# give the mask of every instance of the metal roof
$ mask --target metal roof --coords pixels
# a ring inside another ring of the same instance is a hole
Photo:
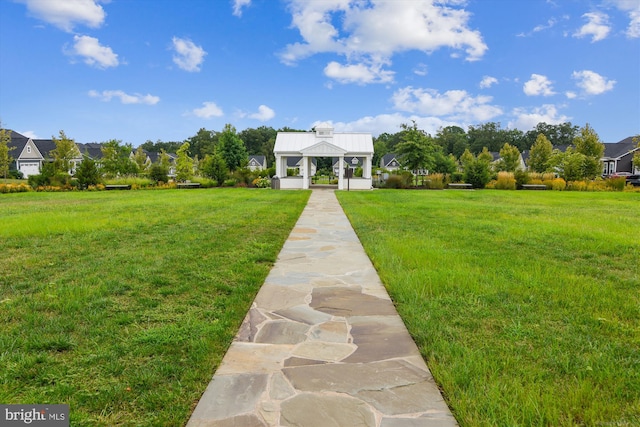
[[[373,139],[371,133],[334,133],[330,136],[322,136],[318,135],[314,132],[278,132],[274,148],[274,153],[284,154],[287,153],[301,153],[310,147],[323,145],[331,152],[331,146],[337,147],[341,151],[348,153],[373,154]],[[327,157],[331,157],[331,154],[327,153]],[[340,154],[337,151],[333,154]]]

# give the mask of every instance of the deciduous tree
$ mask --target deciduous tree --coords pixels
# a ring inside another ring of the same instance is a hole
[[[136,163],[132,161],[130,157],[132,150],[131,144],[127,144],[121,145],[121,140],[109,140],[111,141],[103,142],[101,147],[102,157],[100,161],[101,169],[102,173],[108,177],[113,177],[117,176],[135,174],[137,171]]]
[[[236,129],[230,124],[226,124],[221,134],[220,134],[217,148],[217,152],[222,156],[230,171],[232,172],[246,164],[248,161],[247,153],[244,144],[236,132]]]
[[[542,132],[537,137],[536,141],[531,148],[529,155],[529,168],[534,172],[543,173],[551,170],[551,165],[550,161],[553,153],[553,146],[547,137]]]
[[[0,122],[0,175],[6,179],[8,174],[12,158],[9,153],[12,147],[9,146],[11,139],[11,131],[3,129]]]
[[[412,125],[402,124],[401,126],[404,131],[402,142],[396,146],[396,152],[400,155],[402,164],[408,169],[414,171],[420,169],[424,169],[431,170],[435,164],[436,147],[431,137],[422,130],[418,129],[416,122],[414,120]]]
[[[185,181],[191,179],[193,176],[193,159],[188,155],[190,143],[186,142],[176,151],[177,158],[176,161],[176,181]]]
[[[498,171],[502,171],[513,172],[521,168],[520,158],[521,160],[521,154],[517,147],[511,145],[506,142],[500,151],[500,159],[497,165]]]
[[[585,155],[583,170],[585,179],[593,179],[602,173],[602,158],[604,154],[604,145],[597,134],[588,123],[582,129],[581,127],[579,134],[574,139],[574,144],[576,148],[576,152]]]
[[[56,172],[71,173],[71,161],[80,157],[80,153],[74,140],[66,136],[63,130],[60,130],[59,134],[59,138],[51,137],[56,147],[50,153],[53,158],[54,168]]]

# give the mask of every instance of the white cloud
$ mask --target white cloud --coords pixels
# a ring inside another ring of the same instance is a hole
[[[368,83],[367,79],[377,82],[389,79],[389,74],[381,74],[372,79],[371,70],[381,70],[383,65],[389,65],[394,54],[414,50],[430,53],[442,48],[452,49],[455,55],[462,51],[466,53],[466,59],[472,61],[480,59],[487,49],[480,33],[468,28],[469,12],[457,7],[461,4],[461,0],[419,0],[408,2],[384,0],[367,1],[355,0],[328,0],[324,1],[288,0],[292,18],[292,26],[300,32],[303,41],[287,45],[280,57],[285,64],[292,65],[300,60],[318,53],[333,53],[347,57],[348,66],[340,66],[335,62],[328,65],[329,71],[348,82]],[[345,75],[359,75],[364,78],[360,80]],[[333,26],[339,22],[340,27]]]
[[[484,76],[479,85],[481,89],[482,88],[490,88],[493,84],[498,84],[498,80],[494,77],[490,76]]]
[[[324,68],[324,74],[328,77],[336,80],[341,83],[355,83],[359,84],[382,83],[387,83],[392,82],[395,72],[381,69],[383,64],[376,64],[369,66],[365,64],[359,64],[343,65],[333,61]]]
[[[119,65],[118,55],[114,53],[110,47],[100,45],[99,39],[88,36],[80,36],[76,35],[74,38],[74,45],[71,54],[83,57],[86,64],[100,68],[115,67]]]
[[[614,4],[617,8],[625,12],[627,12],[630,20],[626,33],[629,38],[640,38],[640,3],[636,0],[609,0],[609,2]]]
[[[575,92],[571,91],[567,91],[566,90],[565,95],[568,99],[574,99],[578,96],[577,95]]]
[[[32,15],[61,29],[64,31],[71,32],[76,24],[80,24],[85,25],[91,28],[97,28],[103,23],[106,14],[100,5],[101,0],[17,0],[20,2],[26,4],[28,10]]]
[[[548,80],[547,76],[536,74],[532,74],[530,80],[526,82],[523,87],[524,93],[529,96],[550,96],[555,94],[552,87],[552,82]]]
[[[189,113],[196,116],[200,118],[209,119],[213,117],[220,117],[224,115],[223,110],[219,107],[213,102],[203,102],[203,107],[194,109]]]
[[[109,90],[100,92],[92,90],[87,94],[91,97],[98,98],[105,102],[109,102],[113,98],[119,98],[122,104],[139,104],[154,105],[161,101],[159,97],[148,94],[144,95],[138,93],[128,94],[121,90]]]
[[[382,133],[400,131],[400,124],[409,124],[414,120],[419,128],[434,136],[439,128],[449,126],[465,126],[457,122],[448,121],[435,117],[424,117],[416,115],[404,115],[400,113],[384,114],[374,116],[366,116],[350,122],[329,122],[337,132],[364,132],[371,133],[376,136]],[[316,121],[310,127],[312,128],[318,124],[325,121]]]
[[[275,117],[275,113],[272,109],[265,105],[260,105],[258,108],[258,112],[249,115],[250,118],[258,120],[264,122],[269,120]]]
[[[428,73],[428,67],[426,64],[420,63],[414,68],[413,72],[417,75],[422,76],[426,76]]]
[[[480,121],[487,121],[503,113],[500,107],[489,104],[494,98],[487,96],[480,96],[474,97],[463,90],[449,90],[442,94],[433,89],[414,88],[410,86],[398,90],[393,94],[392,99],[395,109],[412,113],[444,117],[450,120],[475,122]]]
[[[571,117],[559,114],[556,106],[551,104],[545,104],[545,105],[528,110],[524,108],[515,108],[511,113],[517,118],[513,121],[508,123],[508,128],[516,128],[525,131],[532,129],[540,122],[544,122],[550,124],[559,124],[570,121]]]
[[[17,132],[24,136],[28,138],[35,139],[40,139],[34,131],[30,131],[23,131]]]
[[[172,42],[173,46],[172,47],[175,51],[173,58],[174,63],[180,68],[186,71],[193,72],[200,71],[200,67],[207,52],[200,46],[195,45],[191,40],[173,37]]]
[[[587,36],[592,36],[592,42],[599,41],[605,39],[608,35],[611,29],[609,25],[609,16],[600,12],[591,12],[581,15],[589,21],[574,33],[574,37],[581,38]]]
[[[233,0],[233,15],[239,17],[241,17],[242,13],[242,9],[243,7],[247,7],[251,4],[251,0]]]
[[[607,80],[607,78],[598,74],[598,73],[588,70],[584,70],[580,71],[575,71],[571,74],[573,79],[577,80],[577,86],[581,88],[586,95],[598,95],[608,91],[612,90],[616,83],[616,80]]]

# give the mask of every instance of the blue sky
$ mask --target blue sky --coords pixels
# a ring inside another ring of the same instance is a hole
[[[398,132],[400,124],[413,121],[433,135],[442,126],[457,125],[464,128],[491,121],[526,132],[542,121],[553,124],[569,121],[578,127],[589,123],[604,142],[615,142],[640,132],[640,0],[149,0],[0,0],[0,118],[3,126],[32,137],[49,138],[62,130],[78,142],[100,142],[116,139],[138,146],[148,140],[183,141],[201,129],[220,130],[229,122],[239,130],[264,126],[309,129],[317,122],[332,122],[337,131]]]

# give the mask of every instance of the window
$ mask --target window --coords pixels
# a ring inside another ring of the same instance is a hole
[[[27,145],[26,150],[27,148],[26,152],[30,154],[32,152],[31,147],[30,145]]]

